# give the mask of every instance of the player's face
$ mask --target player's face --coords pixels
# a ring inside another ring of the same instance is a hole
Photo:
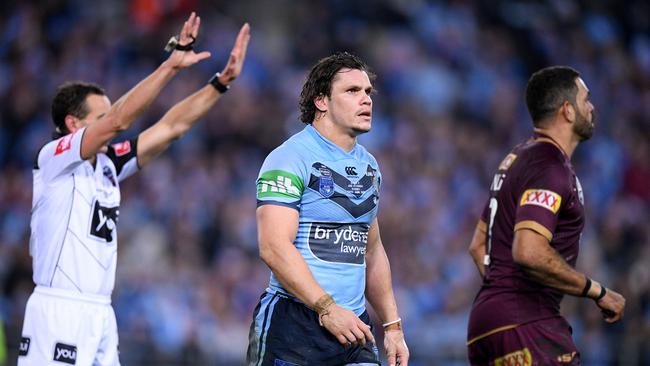
[[[576,79],[576,84],[578,87],[578,91],[576,95],[576,119],[573,128],[574,133],[580,138],[580,142],[586,140],[592,137],[594,130],[594,107],[589,98],[590,95],[589,90],[584,82],[581,78]]]
[[[109,110],[111,106],[110,100],[105,95],[89,94],[86,98],[85,102],[88,113],[86,117],[82,119],[76,119],[73,128],[75,130],[70,132],[75,132],[76,130],[84,127],[101,119]]]
[[[372,109],[372,103],[371,94],[373,90],[372,85],[366,72],[355,69],[341,69],[335,76],[332,83],[331,97],[327,99],[328,114],[334,124],[345,131],[356,135],[367,132],[371,129]]]

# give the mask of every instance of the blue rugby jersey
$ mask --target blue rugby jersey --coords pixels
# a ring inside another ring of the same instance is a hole
[[[299,226],[294,244],[305,260],[319,285],[334,298],[339,305],[360,315],[365,309],[365,256],[369,227],[377,212],[381,176],[376,159],[364,147],[357,143],[351,152],[347,152],[324,137],[312,126],[308,125],[304,130],[294,135],[269,154],[262,166],[257,182],[257,195],[258,205],[271,204],[287,206],[299,210]],[[288,294],[273,273],[267,291]]]

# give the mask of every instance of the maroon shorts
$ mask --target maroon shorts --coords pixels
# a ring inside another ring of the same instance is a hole
[[[502,330],[478,339],[472,340],[468,343],[468,355],[471,365],[518,366],[545,365],[580,365],[579,354],[572,338],[572,330],[565,319],[558,317],[531,322],[511,328]]]

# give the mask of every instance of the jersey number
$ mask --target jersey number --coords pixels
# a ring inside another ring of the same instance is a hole
[[[488,226],[487,249],[486,254],[484,257],[484,265],[490,265],[490,256],[492,244],[492,230],[494,225],[494,221],[497,211],[498,207],[498,203],[497,199],[493,197],[489,202],[489,221]]]

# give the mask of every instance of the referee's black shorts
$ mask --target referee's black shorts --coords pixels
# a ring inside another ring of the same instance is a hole
[[[247,354],[247,366],[291,366],[298,365],[302,366],[373,365],[379,365],[378,350],[374,343],[367,342],[365,346],[360,345],[346,349],[336,338],[323,327],[319,325],[317,313],[307,307],[303,304],[282,294],[273,294],[265,292],[261,297],[255,311],[249,334],[249,344]],[[359,318],[372,328],[368,313],[364,312]]]

